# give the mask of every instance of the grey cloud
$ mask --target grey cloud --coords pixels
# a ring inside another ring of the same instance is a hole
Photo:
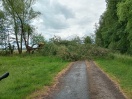
[[[91,24],[93,21],[92,17],[88,16],[85,16],[79,20],[78,23],[80,26],[91,25]]]
[[[36,9],[40,11],[42,13],[41,18],[42,18],[44,22],[42,23],[44,24],[46,28],[59,29],[64,29],[69,27],[68,23],[66,21],[71,18],[74,18],[74,14],[68,7],[61,5],[59,2],[55,1],[57,2],[52,2],[52,4],[50,4],[50,0],[43,0],[45,1],[41,1],[37,2],[36,7]]]
[[[55,10],[60,14],[65,15],[63,16],[67,19],[76,17],[75,16],[75,15],[71,9],[65,6],[60,4],[61,3],[55,3],[54,6]]]
[[[62,18],[58,16],[58,17],[54,15],[50,14],[51,15],[46,15],[42,16],[44,20],[45,27],[55,29],[63,29],[68,27],[68,24],[65,23],[64,20],[60,19]]]
[[[51,36],[56,34],[60,36],[62,36],[62,38],[70,35],[75,34],[79,36],[81,36],[89,33],[93,33],[94,31],[94,24],[98,22],[99,18],[99,17],[105,9],[105,0],[37,0],[35,6],[34,4],[34,9],[41,12],[42,13],[40,17],[39,17],[42,21],[37,20],[34,22],[35,26],[38,26],[38,31],[43,31],[41,32],[46,34],[44,35],[48,38],[51,37]]]

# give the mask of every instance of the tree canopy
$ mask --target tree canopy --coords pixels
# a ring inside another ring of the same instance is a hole
[[[28,50],[29,42],[29,38],[31,34],[32,36],[33,30],[33,29],[31,25],[30,24],[31,20],[35,18],[38,14],[40,14],[39,12],[35,12],[32,7],[33,3],[34,5],[35,0],[2,0],[4,11],[4,13],[8,15],[9,19],[12,23],[12,26],[14,29],[15,36],[17,44],[18,52],[21,54],[22,53],[23,41],[25,45],[27,50]]]
[[[130,0],[106,0],[107,6],[106,10],[100,18],[99,25],[96,30],[95,32],[96,34],[96,44],[102,47],[109,48],[113,50],[117,50],[121,52],[122,53],[127,53],[132,54],[132,16],[132,1]]]

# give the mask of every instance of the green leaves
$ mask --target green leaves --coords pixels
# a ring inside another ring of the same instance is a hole
[[[132,8],[131,4],[132,6],[132,1],[130,0],[125,0],[123,3],[123,1],[119,3],[118,2],[117,8],[118,6],[117,13],[120,21],[128,20],[132,15]]]
[[[0,19],[3,19],[5,17],[3,11],[0,10]]]
[[[39,12],[35,12],[32,7],[33,3],[34,5],[35,0],[2,0],[5,13],[7,13],[9,16],[11,21],[13,21],[12,24],[13,22],[12,26],[14,27],[15,36],[17,44],[18,50],[21,55],[22,51],[22,43],[24,42],[27,49],[28,50],[29,40],[30,37],[33,32],[33,29],[31,25],[30,24],[31,20],[35,18],[35,16],[36,18],[38,14],[40,14]]]
[[[130,54],[128,50],[132,49],[132,18],[132,0],[115,0],[117,1],[111,0],[106,0],[107,4],[107,9],[103,15],[102,15],[100,20],[98,29],[96,31],[96,44],[101,46],[115,50],[119,50],[121,53],[125,53],[128,52]],[[99,44],[98,43],[98,42],[103,42]],[[100,40],[102,41],[99,41]]]
[[[42,34],[34,34],[32,38],[32,43],[35,44],[44,43],[45,41],[45,40]]]
[[[127,23],[126,27],[125,28],[128,33],[129,33],[127,38],[130,45],[129,44],[130,48],[128,49],[132,49],[132,8],[131,4],[132,6],[132,1],[130,0],[127,0],[120,2],[117,7],[118,7],[117,12],[119,19],[119,21],[126,21]]]
[[[90,36],[88,36],[84,38],[84,43],[87,44],[92,44],[92,40]]]

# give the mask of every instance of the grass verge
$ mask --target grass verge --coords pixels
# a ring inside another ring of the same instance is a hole
[[[103,59],[105,58],[96,59],[96,63],[107,73],[108,73],[108,75],[118,82],[118,83],[123,91],[127,96],[128,98],[132,99],[132,57],[124,55],[116,54],[115,53],[113,59]]]
[[[0,99],[22,99],[26,97],[31,94],[31,93],[35,91],[43,88],[43,86],[47,86],[51,84],[52,84],[53,79],[57,73],[61,71],[63,69],[68,65],[68,62],[67,62],[55,57],[50,57],[36,56],[30,55],[32,56],[16,56],[4,57],[0,57],[0,75],[8,71],[10,73],[9,77],[0,81]]]

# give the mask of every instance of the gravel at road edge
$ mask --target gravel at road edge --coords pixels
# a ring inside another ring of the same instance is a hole
[[[93,61],[88,61],[90,62],[85,62],[87,63],[88,77],[89,85],[89,89],[90,99],[127,99],[119,89],[119,87],[107,76],[104,72],[103,73],[101,69],[97,67]]]

